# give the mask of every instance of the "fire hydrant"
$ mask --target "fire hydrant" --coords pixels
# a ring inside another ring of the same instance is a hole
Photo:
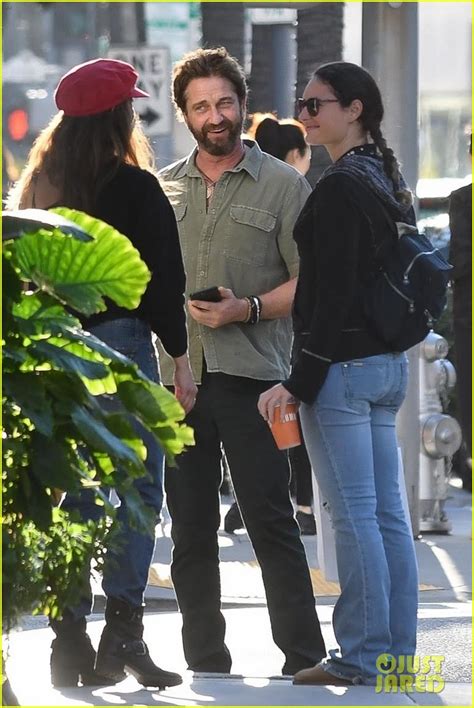
[[[453,365],[446,358],[449,348],[447,340],[434,332],[430,332],[420,347],[419,369],[420,377],[420,420],[421,428],[419,496],[420,504],[420,532],[450,532],[451,525],[444,509],[447,498],[452,456],[460,447],[462,440],[461,430],[457,421],[451,416],[444,413],[442,399],[456,384],[456,373]]]

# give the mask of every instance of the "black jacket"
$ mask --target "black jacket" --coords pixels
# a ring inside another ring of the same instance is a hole
[[[325,380],[329,367],[333,363],[389,352],[386,346],[369,327],[363,311],[363,301],[365,289],[374,267],[372,230],[383,238],[388,230],[376,196],[351,176],[336,171],[323,176],[308,199],[295,225],[294,234],[300,257],[300,269],[293,310],[294,341],[292,357],[293,368],[289,378],[282,384],[297,398],[307,403],[313,402]],[[388,193],[384,205],[395,220],[414,223],[414,210],[397,205],[392,193]],[[364,150],[375,158],[374,146],[361,146],[360,151]],[[380,158],[380,179],[384,182],[383,164]]]
[[[462,324],[466,327],[471,327],[472,309],[472,290],[471,286],[472,266],[472,185],[466,185],[452,192],[450,197],[449,212],[450,230],[451,234],[449,255],[449,259],[454,267],[453,276],[453,315],[456,323]]]
[[[453,280],[458,280],[464,277],[470,277],[472,272],[472,185],[468,184],[452,192],[450,197],[449,210],[449,215],[451,238],[450,242],[449,259],[454,267]]]

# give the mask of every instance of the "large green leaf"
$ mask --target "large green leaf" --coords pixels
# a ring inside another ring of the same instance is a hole
[[[36,283],[39,288],[56,296],[64,302],[87,315],[107,309],[103,296],[110,298],[122,307],[133,310],[137,307],[151,277],[150,272],[129,240],[112,227],[99,220],[77,211],[61,207],[54,211],[77,225],[92,236],[93,240],[86,243],[57,231],[26,234],[17,240],[13,246],[14,255],[24,277]]]
[[[2,263],[3,271],[2,275],[3,279],[3,289],[4,297],[8,303],[8,300],[16,302],[20,301],[22,293],[22,284],[11,262],[8,258],[3,258]]]
[[[72,464],[71,451],[69,447],[64,441],[48,439],[38,433],[33,433],[31,440],[32,445],[31,454],[31,472],[35,477],[41,486],[51,488],[56,487],[66,491],[72,491],[77,489],[79,485],[74,464]]]
[[[37,355],[39,359],[51,364],[53,368],[78,374],[79,375],[88,379],[98,379],[105,378],[108,374],[107,368],[103,363],[95,361],[90,361],[69,351],[63,347],[57,346],[46,341],[38,341],[31,344],[29,349]]]
[[[94,398],[90,396],[82,380],[78,377],[62,371],[52,370],[41,372],[41,379],[47,389],[48,395],[55,403],[63,401],[67,402],[69,406],[66,414],[68,419],[75,405],[86,405],[92,409],[94,415],[95,406],[99,411],[99,405]]]
[[[37,334],[63,331],[67,327],[79,327],[80,323],[78,319],[69,313],[65,311],[64,307],[54,298],[43,292],[30,293],[25,293],[21,301],[13,306],[13,316],[20,321],[21,331],[26,334]]]
[[[184,446],[192,446],[195,444],[194,435],[194,431],[191,427],[183,425],[177,426],[160,426],[153,429],[153,432],[160,437],[162,444],[170,448],[171,452],[174,454],[178,454],[182,452]]]
[[[184,420],[185,412],[175,396],[164,387],[145,378],[141,380],[130,380],[130,377],[122,374],[117,374],[116,377],[118,393],[125,406],[132,411],[136,410],[145,422],[153,426],[170,422]]]
[[[126,488],[126,494],[127,514],[131,527],[135,529],[141,533],[145,533],[154,538],[155,534],[156,518],[156,513],[153,508],[145,504],[139,493],[131,483]]]
[[[22,409],[23,415],[30,419],[38,430],[44,435],[48,437],[52,435],[54,422],[51,401],[47,394],[44,378],[35,373],[20,373],[16,374],[5,374],[3,380],[3,386],[4,394],[12,400]]]
[[[92,418],[84,408],[77,407],[72,414],[71,417],[78,430],[90,446],[94,449],[105,452],[116,459],[132,468],[138,469],[145,474],[145,469],[141,461],[135,451],[109,430],[104,423],[96,418]]]
[[[107,427],[113,434],[119,438],[135,451],[137,455],[141,460],[145,460],[147,456],[147,450],[141,436],[143,433],[138,432],[136,428],[132,424],[128,417],[121,414],[112,413],[107,415],[106,420]]]
[[[167,420],[162,410],[155,397],[148,386],[144,383],[129,380],[121,382],[118,386],[118,394],[126,408],[137,413],[143,421],[150,425],[154,426]]]
[[[31,519],[40,530],[47,530],[51,524],[52,514],[51,500],[45,488],[32,473],[29,469],[26,468],[20,471],[19,480],[20,483],[15,491],[15,500],[14,507],[27,519]]]
[[[50,232],[57,229],[82,241],[90,241],[91,237],[82,229],[70,221],[50,211],[34,208],[2,212],[2,238],[5,240],[18,237],[25,233],[36,233],[42,229]]]
[[[62,207],[51,210],[74,223],[94,238],[96,243],[96,263],[94,267],[94,277],[98,277],[100,282],[96,285],[104,295],[113,300],[119,305],[128,309],[136,309],[151,277],[151,273],[141,258],[138,250],[134,247],[129,239],[111,226],[102,221],[82,212]]]
[[[184,417],[184,410],[174,396],[162,386],[148,380],[137,381],[133,380],[127,380],[123,377],[118,377],[120,381],[117,388],[119,397],[126,408],[132,412],[153,432],[165,454],[167,463],[173,467],[175,456],[183,452],[185,446],[194,445],[194,431],[188,426],[179,423]]]

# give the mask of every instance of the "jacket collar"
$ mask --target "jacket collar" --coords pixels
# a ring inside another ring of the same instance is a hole
[[[256,142],[245,138],[244,143],[245,154],[243,158],[234,168],[225,171],[237,173],[244,170],[257,182],[263,159],[263,154]],[[202,174],[198,169],[196,165],[195,160],[198,150],[197,145],[183,162],[179,168],[175,176],[177,178],[186,177],[202,178]]]

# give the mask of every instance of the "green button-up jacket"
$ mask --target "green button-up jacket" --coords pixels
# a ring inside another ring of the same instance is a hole
[[[173,206],[178,224],[180,241],[187,278],[186,294],[212,286],[223,286],[231,289],[238,298],[250,295],[260,295],[270,291],[298,274],[297,248],[292,235],[294,223],[311,190],[307,181],[293,168],[260,150],[257,144],[249,141],[245,146],[245,156],[238,165],[224,173],[216,184],[212,198],[207,209],[205,182],[195,163],[197,148],[187,157],[163,169],[158,176]],[[265,380],[282,380],[288,376],[291,341],[291,321],[289,317],[271,320],[262,320],[257,324],[233,323],[214,329],[198,324],[188,315],[189,355],[195,381],[201,383],[203,358],[204,354],[208,371]],[[161,377],[165,384],[172,384],[173,370],[169,357],[160,350]]]

